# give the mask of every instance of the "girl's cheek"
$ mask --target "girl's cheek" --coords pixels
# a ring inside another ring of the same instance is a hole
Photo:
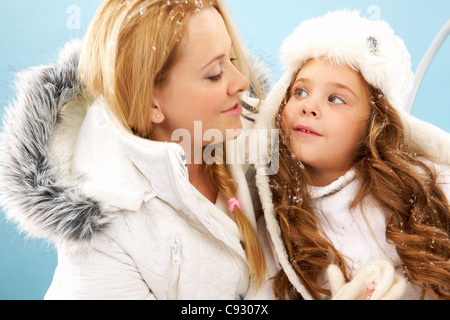
[[[276,125],[280,126],[279,130],[280,129],[284,131],[283,132],[287,133],[288,131],[288,118],[286,114],[286,112],[283,112],[281,116],[280,123]]]

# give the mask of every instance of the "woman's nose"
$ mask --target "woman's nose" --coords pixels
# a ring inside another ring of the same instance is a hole
[[[241,73],[238,69],[233,66],[233,76],[230,82],[228,91],[229,95],[233,95],[246,91],[249,87],[249,81],[246,76]]]

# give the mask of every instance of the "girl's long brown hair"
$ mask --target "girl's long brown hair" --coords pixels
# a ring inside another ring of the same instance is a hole
[[[362,185],[352,204],[352,208],[363,207],[363,201],[369,197],[388,213],[386,217],[386,237],[389,243],[395,246],[401,261],[401,265],[408,280],[422,290],[422,299],[427,294],[434,299],[450,299],[450,214],[449,201],[437,183],[437,175],[424,152],[419,153],[409,146],[400,115],[389,103],[380,90],[366,84],[371,96],[372,112],[369,119],[365,138],[358,147],[360,152],[354,161],[354,167]],[[278,217],[284,243],[292,265],[298,277],[314,299],[320,299],[320,294],[331,295],[317,281],[319,274],[332,263],[338,265],[348,280],[348,275],[343,258],[326,237],[316,217],[307,188],[311,182],[306,169],[290,152],[287,138],[282,134],[280,145],[280,169],[277,175],[271,177],[271,185],[275,210]],[[274,279],[274,294],[280,299],[302,299],[300,295],[292,286],[282,269]],[[289,87],[277,118],[277,125],[282,133],[281,115],[293,89]]]

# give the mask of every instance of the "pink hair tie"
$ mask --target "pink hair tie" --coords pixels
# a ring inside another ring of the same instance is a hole
[[[228,200],[228,204],[229,210],[232,214],[235,208],[236,207],[240,208],[240,204],[239,200],[238,200],[235,198],[230,198],[232,199]]]

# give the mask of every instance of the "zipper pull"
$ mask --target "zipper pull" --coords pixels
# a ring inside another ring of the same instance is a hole
[[[178,239],[174,239],[171,246],[172,254],[172,264],[175,265],[180,265],[181,261],[180,254],[180,245]]]

